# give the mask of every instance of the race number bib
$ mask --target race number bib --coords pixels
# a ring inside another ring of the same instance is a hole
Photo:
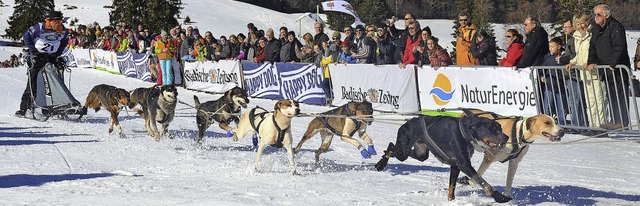
[[[35,46],[38,51],[44,53],[52,54],[56,52],[60,46],[61,44],[61,40],[63,39],[64,35],[61,33],[52,32],[48,32],[46,33],[41,33],[35,41]]]

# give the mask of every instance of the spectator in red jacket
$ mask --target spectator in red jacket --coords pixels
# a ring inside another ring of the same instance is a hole
[[[408,26],[407,29],[409,29],[409,35],[404,39],[403,40],[405,44],[405,45],[402,57],[402,62],[400,63],[400,67],[404,69],[407,64],[414,64],[418,63],[418,61],[413,54],[414,49],[419,45],[420,40],[419,36],[418,31],[420,31],[420,25],[417,21],[413,21],[415,22],[411,22]]]
[[[499,63],[500,66],[511,67],[517,65],[518,62],[522,56],[524,47],[524,45],[522,41],[523,36],[516,30],[514,29],[510,29],[508,30],[507,30],[505,38],[506,38],[506,42],[509,43],[509,44],[506,57],[500,60]]]

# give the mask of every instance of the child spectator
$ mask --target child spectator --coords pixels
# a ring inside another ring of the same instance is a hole
[[[340,53],[340,57],[338,61],[336,62],[339,62],[343,64],[354,64],[356,63],[356,59],[355,58],[351,56],[351,50],[350,42],[348,41],[343,41],[341,45],[342,52]]]
[[[566,124],[565,119],[566,114],[564,111],[566,98],[565,85],[562,69],[542,69],[538,70],[542,84],[544,85],[543,108],[544,113],[548,115],[555,114],[557,115],[557,120],[559,124]],[[555,37],[549,41],[549,53],[544,56],[542,66],[560,66],[559,62],[563,45],[561,37]]]

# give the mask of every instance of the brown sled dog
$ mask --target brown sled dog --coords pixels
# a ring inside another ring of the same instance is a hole
[[[109,85],[104,84],[100,84],[93,87],[87,96],[85,104],[81,112],[82,114],[86,114],[88,108],[93,108],[97,112],[102,108],[107,109],[111,114],[111,123],[109,127],[109,134],[113,131],[114,124],[119,130],[120,137],[125,137],[122,129],[117,118],[120,110],[129,103],[130,98],[129,94],[126,90]],[[80,115],[79,119],[84,115]]]
[[[371,155],[376,155],[372,140],[366,132],[367,125],[370,125],[373,121],[373,117],[371,116],[373,113],[372,104],[366,101],[360,102],[351,101],[346,104],[326,112],[321,113],[321,115],[328,115],[328,117],[316,117],[310,122],[302,138],[295,148],[293,153],[298,153],[301,149],[303,143],[319,132],[322,139],[322,144],[315,153],[316,161],[319,161],[319,156],[328,150],[333,138],[333,134],[339,136],[342,140],[351,144],[360,149],[364,158],[370,158]],[[368,148],[366,149],[353,137],[356,132],[368,144]]]

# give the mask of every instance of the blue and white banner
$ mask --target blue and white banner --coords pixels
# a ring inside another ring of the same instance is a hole
[[[136,54],[129,52],[121,52],[123,53],[118,53],[117,57],[118,61],[118,66],[120,70],[120,73],[126,76],[135,78],[140,79],[144,81],[151,82],[152,80],[150,75],[149,64],[149,56],[145,54]]]
[[[72,50],[66,49],[65,49],[62,54],[61,57],[65,57],[67,58],[67,62],[66,63],[68,67],[77,67],[77,63],[75,59],[74,54],[73,55]]]
[[[278,72],[274,65],[270,63],[265,63],[263,64],[243,61],[242,64],[244,76],[244,87],[247,92],[249,96],[254,97],[260,98],[275,99],[283,99],[283,96],[280,94],[281,82]]]
[[[292,99],[303,103],[324,105],[326,101],[322,83],[323,79],[322,73],[322,69],[317,67],[312,64],[278,63],[274,64],[268,63],[261,64],[250,62],[242,62],[244,77],[244,82],[245,88],[251,97],[274,99]]]
[[[416,75],[412,65],[408,65],[406,70],[399,68],[398,65],[382,65],[378,66],[370,64],[340,64],[336,65],[329,65],[333,89],[334,98],[331,105],[339,106],[347,103],[350,101],[367,101],[371,102],[374,109],[383,111],[402,112],[415,112],[419,111],[418,98],[416,84]]]
[[[435,69],[425,65],[423,68],[418,70],[418,85],[422,110],[432,110],[444,108],[475,108],[498,113],[502,115],[531,116],[537,114],[536,107],[536,97],[530,76],[531,70],[527,68],[515,70],[510,67],[443,67]]]
[[[292,99],[301,102],[312,104],[324,105],[326,102],[326,98],[324,92],[322,83],[324,79],[321,68],[317,67],[313,64],[302,64],[288,63],[276,63],[276,67],[280,76],[282,87],[281,91],[282,95],[285,99]]]
[[[233,60],[221,60],[217,62],[207,61],[185,62],[184,69],[184,78],[187,89],[217,93],[223,93],[237,86],[242,86],[242,75],[239,61]]]

